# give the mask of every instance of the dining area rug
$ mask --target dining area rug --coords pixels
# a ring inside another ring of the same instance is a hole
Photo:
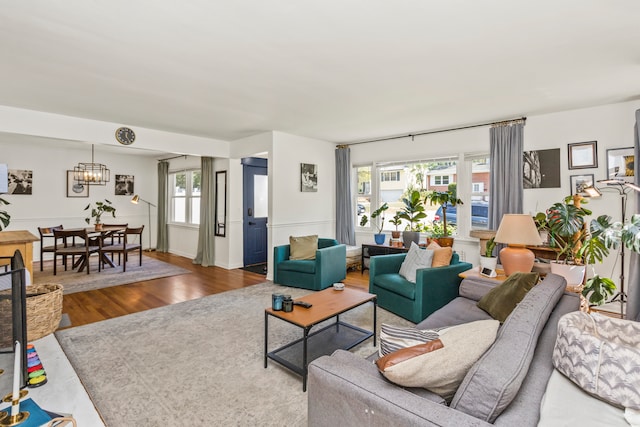
[[[98,257],[91,257],[90,274],[71,269],[70,261],[66,272],[60,261],[57,270],[57,275],[53,275],[53,261],[45,261],[41,272],[39,262],[34,262],[34,276],[32,282],[36,284],[54,283],[63,285],[64,294],[68,294],[127,284],[142,281],[190,273],[189,270],[143,255],[142,260],[142,266],[138,265],[137,254],[127,262],[127,271],[123,273],[123,267],[115,262],[115,267],[106,266],[98,273]]]

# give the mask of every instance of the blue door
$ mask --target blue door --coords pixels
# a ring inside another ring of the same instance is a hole
[[[243,170],[243,218],[244,266],[266,263],[267,259],[267,230],[268,200],[267,159],[257,158],[242,158]]]

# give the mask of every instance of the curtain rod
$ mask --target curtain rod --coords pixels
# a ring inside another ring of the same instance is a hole
[[[522,117],[500,121],[481,123],[477,124],[437,130],[418,132],[418,133],[402,135],[386,137],[375,139],[342,144],[338,145],[338,148],[345,148],[354,145],[376,142],[405,138],[419,136],[467,129],[488,126],[494,126],[498,125],[503,126],[519,122],[526,122],[527,117]]]
[[[169,157],[171,158],[158,159],[158,161],[165,161],[174,159],[184,157],[185,159],[189,156],[185,155],[178,155],[180,156]]]

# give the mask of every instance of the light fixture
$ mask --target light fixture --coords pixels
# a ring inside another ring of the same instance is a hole
[[[74,179],[78,184],[87,185],[106,185],[106,183],[110,181],[110,171],[104,164],[96,163],[94,161],[94,146],[92,143],[92,158],[91,163],[80,163],[74,167]]]
[[[152,248],[151,239],[151,206],[156,207],[156,205],[149,202],[141,198],[136,193],[131,200],[131,203],[136,204],[140,201],[148,204],[148,225],[149,229],[148,230],[149,242],[148,251],[153,251],[154,249]]]
[[[601,197],[602,193],[596,187],[592,186],[591,186],[583,189],[584,193],[586,193],[588,197],[592,198],[596,198]]]
[[[504,214],[501,221],[495,237],[495,242],[509,245],[500,251],[500,259],[506,276],[508,276],[516,272],[531,272],[535,258],[533,252],[525,247],[528,245],[542,245],[541,239],[532,217],[527,214]]]

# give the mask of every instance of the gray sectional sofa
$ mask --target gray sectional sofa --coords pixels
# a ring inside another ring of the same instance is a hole
[[[308,382],[308,418],[310,426],[366,425],[371,426],[401,425],[406,426],[536,426],[539,420],[540,404],[553,369],[552,356],[559,318],[566,313],[579,309],[580,300],[577,294],[565,292],[566,280],[560,276],[550,274],[526,295],[500,327],[496,341],[468,372],[449,405],[439,396],[424,389],[404,388],[391,383],[382,376],[371,359],[364,359],[349,352],[339,351],[330,356],[321,357],[310,364]],[[466,278],[461,284],[458,297],[417,325],[421,330],[460,324],[490,318],[488,314],[477,307],[476,302],[496,284],[490,280]]]

